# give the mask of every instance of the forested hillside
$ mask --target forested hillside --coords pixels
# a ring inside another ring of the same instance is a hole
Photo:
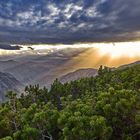
[[[136,65],[128,68],[120,69],[112,71],[106,67],[100,67],[98,71],[98,76],[89,78],[85,78],[68,83],[62,84],[56,79],[52,85],[49,91],[46,88],[40,89],[38,85],[34,86],[29,86],[25,88],[25,93],[22,93],[20,98],[17,98],[15,93],[11,91],[7,95],[8,100],[0,105],[0,136],[1,140],[139,140],[140,138],[140,65]]]

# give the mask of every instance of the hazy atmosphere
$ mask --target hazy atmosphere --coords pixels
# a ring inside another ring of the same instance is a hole
[[[0,0],[0,140],[140,140],[140,0]]]

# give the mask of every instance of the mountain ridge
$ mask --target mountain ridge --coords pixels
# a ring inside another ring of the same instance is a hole
[[[86,69],[82,68],[84,69],[79,69],[72,72],[68,73],[67,74],[62,76],[59,78],[60,82],[64,83],[67,82],[77,80],[82,78],[91,77],[95,77],[97,74],[97,69],[89,68],[84,68]]]

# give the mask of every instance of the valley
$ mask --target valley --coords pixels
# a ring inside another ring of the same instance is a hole
[[[8,55],[8,57],[1,56],[0,63],[0,69],[1,75],[5,75],[8,77],[4,77],[4,81],[2,78],[1,80],[0,87],[0,100],[3,100],[6,93],[8,91],[13,89],[23,91],[25,86],[28,85],[34,85],[39,84],[41,88],[45,86],[49,89],[54,80],[57,78],[63,83],[75,80],[82,78],[96,76],[97,74],[97,70],[100,65],[105,65],[114,68],[121,65],[122,64],[126,64],[126,65],[121,67],[125,67],[129,66],[125,63],[130,62],[128,63],[134,62],[139,59],[132,59],[125,61],[115,64],[115,62],[118,60],[116,59],[109,60],[113,62],[104,61],[107,56],[100,56],[98,50],[94,48],[72,48],[54,49],[53,47],[52,51],[45,49],[47,50],[41,50],[42,53],[37,55],[35,50],[28,50],[25,54],[20,52],[20,54],[16,55]],[[8,79],[8,78],[10,74],[13,78]],[[139,64],[139,61],[135,62]],[[5,86],[3,88],[3,82]],[[135,63],[133,64],[131,65],[135,65]],[[93,60],[91,61],[88,60]]]

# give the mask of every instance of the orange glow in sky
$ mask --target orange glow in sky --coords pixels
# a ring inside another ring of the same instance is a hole
[[[103,55],[107,54],[113,58],[116,58],[124,56],[125,57],[140,57],[140,42],[122,42],[118,43],[107,43],[95,44],[96,47],[99,48],[99,52]]]
[[[50,45],[41,44],[37,45],[21,45],[23,48],[20,50],[0,50],[0,55],[7,55],[26,54],[30,54],[45,55],[49,53],[47,52],[52,52],[55,50],[53,49],[60,50],[58,49],[77,48],[89,48],[88,51],[86,51],[87,49],[82,53],[73,58],[70,59],[72,60],[68,63],[73,67],[78,66],[82,68],[85,67],[99,67],[99,65],[114,66],[116,66],[115,67],[123,64],[130,63],[140,60],[140,41],[135,41],[137,42],[125,42],[105,43],[83,43],[67,45],[64,44]],[[33,48],[33,50],[32,51],[29,47]]]

